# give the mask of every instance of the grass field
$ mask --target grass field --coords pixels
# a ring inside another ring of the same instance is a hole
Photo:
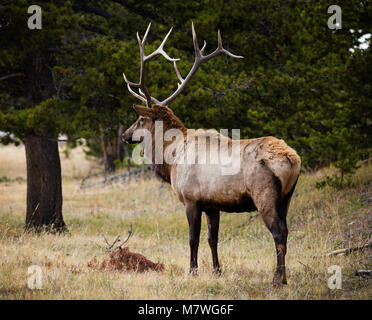
[[[337,249],[362,245],[372,241],[372,163],[363,165],[353,179],[353,186],[340,190],[328,188],[317,190],[314,185],[331,169],[301,175],[288,214],[289,236],[288,240],[287,271],[288,285],[280,288],[272,288],[271,283],[276,261],[273,239],[260,218],[253,218],[257,213],[222,214],[221,219],[219,252],[223,273],[220,277],[213,276],[210,250],[207,241],[206,219],[203,215],[199,260],[199,277],[193,277],[188,274],[189,261],[188,226],[183,206],[177,200],[170,187],[153,178],[106,186],[99,186],[83,190],[79,188],[81,179],[95,163],[86,159],[81,149],[72,150],[68,159],[61,151],[64,202],[63,214],[70,233],[62,236],[49,234],[35,235],[23,233],[26,197],[25,155],[23,147],[0,146],[0,299],[372,299],[372,280],[355,276],[355,269],[372,269],[372,257],[370,248],[345,256],[313,258],[313,254],[324,254]],[[118,234],[125,238],[131,224],[133,228],[133,235],[128,243],[130,250],[144,255],[152,261],[165,263],[165,270],[161,272],[123,273],[112,271],[95,271],[86,266],[94,257],[100,262],[107,257],[103,235],[111,242]],[[42,289],[28,289],[28,268],[32,265],[39,265],[42,271]],[[333,275],[327,271],[331,265],[340,266],[342,271],[342,289],[329,290],[327,280]]]

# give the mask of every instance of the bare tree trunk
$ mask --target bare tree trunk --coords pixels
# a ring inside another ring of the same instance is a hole
[[[104,158],[105,167],[105,171],[109,173],[116,171],[116,167],[115,160],[119,160],[122,161],[124,156],[124,151],[121,142],[121,135],[123,130],[123,126],[119,126],[117,136],[116,136],[109,140],[105,135],[101,136],[101,144],[103,152]]]
[[[102,136],[101,139],[101,143],[104,157],[105,171],[105,172],[110,173],[114,172],[116,170],[116,166],[114,162],[115,158],[115,155],[113,154],[109,144],[107,140],[108,140],[106,136]]]
[[[116,154],[117,154],[119,160],[122,162],[124,158],[124,150],[123,146],[122,139],[121,137],[124,131],[124,128],[121,124],[118,129],[117,142]]]
[[[28,230],[55,232],[62,232],[67,230],[62,214],[62,193],[60,160],[58,148],[58,142],[46,138],[33,135],[28,135],[25,140],[25,145],[27,168],[27,201],[26,222],[25,229]]]

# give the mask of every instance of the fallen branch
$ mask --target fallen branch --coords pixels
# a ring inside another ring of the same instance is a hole
[[[90,183],[82,184],[81,184],[80,188],[83,189],[91,187],[100,184],[105,184],[112,181],[117,180],[121,178],[125,181],[130,177],[134,175],[138,175],[144,171],[148,170],[152,167],[149,165],[139,168],[115,175],[103,178]]]
[[[127,239],[122,242],[116,249],[118,248],[122,249],[122,246],[128,241],[132,234],[132,224],[130,227],[130,230],[128,230],[128,234]]]
[[[316,276],[318,279],[322,281],[323,280],[321,276],[319,275],[317,271],[304,263],[300,261],[297,261],[302,265],[309,271],[312,276]]]
[[[114,247],[117,243],[121,241],[120,239],[120,235],[117,236],[114,241],[110,244],[107,240],[105,236],[103,234],[103,237],[107,245],[106,250],[108,252],[112,252],[120,248],[121,250],[122,248],[122,246],[128,241],[132,234],[132,225],[130,225],[130,229],[128,231],[128,235],[127,237],[121,244],[114,248]]]
[[[86,175],[86,176],[82,178],[80,185],[81,188],[83,188],[85,184],[85,181],[93,177],[96,177],[104,174],[106,172],[104,171],[99,171],[101,172],[93,173],[88,173],[88,175]]]
[[[297,261],[306,268],[311,271],[315,271],[315,270],[304,263],[300,261]]]
[[[252,220],[258,217],[259,215],[260,214],[255,214],[257,215],[250,216],[248,220],[244,223],[240,225],[239,225],[235,228],[240,228],[244,227],[248,225],[252,222]]]
[[[322,255],[320,255],[316,254],[311,257],[315,258],[321,257],[336,256],[345,256],[355,251],[362,250],[368,248],[372,248],[372,241],[371,243],[361,246],[351,248],[347,248],[335,250],[329,253]]]
[[[120,242],[120,236],[118,235],[115,239],[111,245],[107,240],[103,234],[103,236],[105,241],[107,245],[106,250],[106,251],[111,252],[112,250],[112,249],[117,242]]]
[[[364,278],[372,278],[372,270],[356,270],[355,274],[356,276],[360,276]]]

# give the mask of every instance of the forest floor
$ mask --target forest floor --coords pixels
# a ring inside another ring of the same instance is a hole
[[[288,285],[274,289],[271,284],[276,261],[274,243],[271,235],[256,212],[250,213],[222,213],[219,243],[219,254],[223,272],[220,277],[213,275],[211,255],[207,240],[206,218],[203,214],[199,254],[199,276],[188,275],[189,261],[188,226],[184,209],[169,186],[154,178],[136,180],[84,189],[80,189],[81,180],[97,162],[92,160],[87,160],[81,148],[70,151],[69,158],[61,151],[63,182],[63,214],[70,233],[65,235],[36,234],[24,234],[23,229],[25,220],[26,186],[25,154],[23,146],[0,146],[0,299],[372,299],[372,279],[354,275],[357,269],[372,269],[371,249],[360,250],[346,256],[312,257],[339,249],[363,245],[372,241],[372,162],[362,165],[353,178],[351,186],[339,190],[326,187],[318,191],[314,184],[335,169],[330,168],[301,175],[288,213],[289,238],[286,262]],[[132,236],[126,244],[131,252],[140,253],[150,260],[164,265],[164,269],[142,272],[130,272],[93,268],[88,263],[94,261],[98,264],[108,258],[104,236],[110,243],[119,235],[125,240],[132,225]],[[40,266],[41,289],[30,289],[29,285],[35,274],[29,274],[29,266]],[[337,265],[341,273],[341,289],[329,289],[328,282],[335,272],[330,267]]]

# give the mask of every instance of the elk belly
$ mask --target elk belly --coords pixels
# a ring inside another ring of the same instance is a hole
[[[232,212],[252,211],[253,203],[245,187],[244,180],[244,176],[240,170],[238,174],[232,175],[222,175],[220,165],[203,164],[188,165],[178,165],[174,168],[172,176],[172,186],[179,199],[183,202],[190,201],[201,203],[206,207],[214,208],[219,207],[224,207],[221,210]]]

